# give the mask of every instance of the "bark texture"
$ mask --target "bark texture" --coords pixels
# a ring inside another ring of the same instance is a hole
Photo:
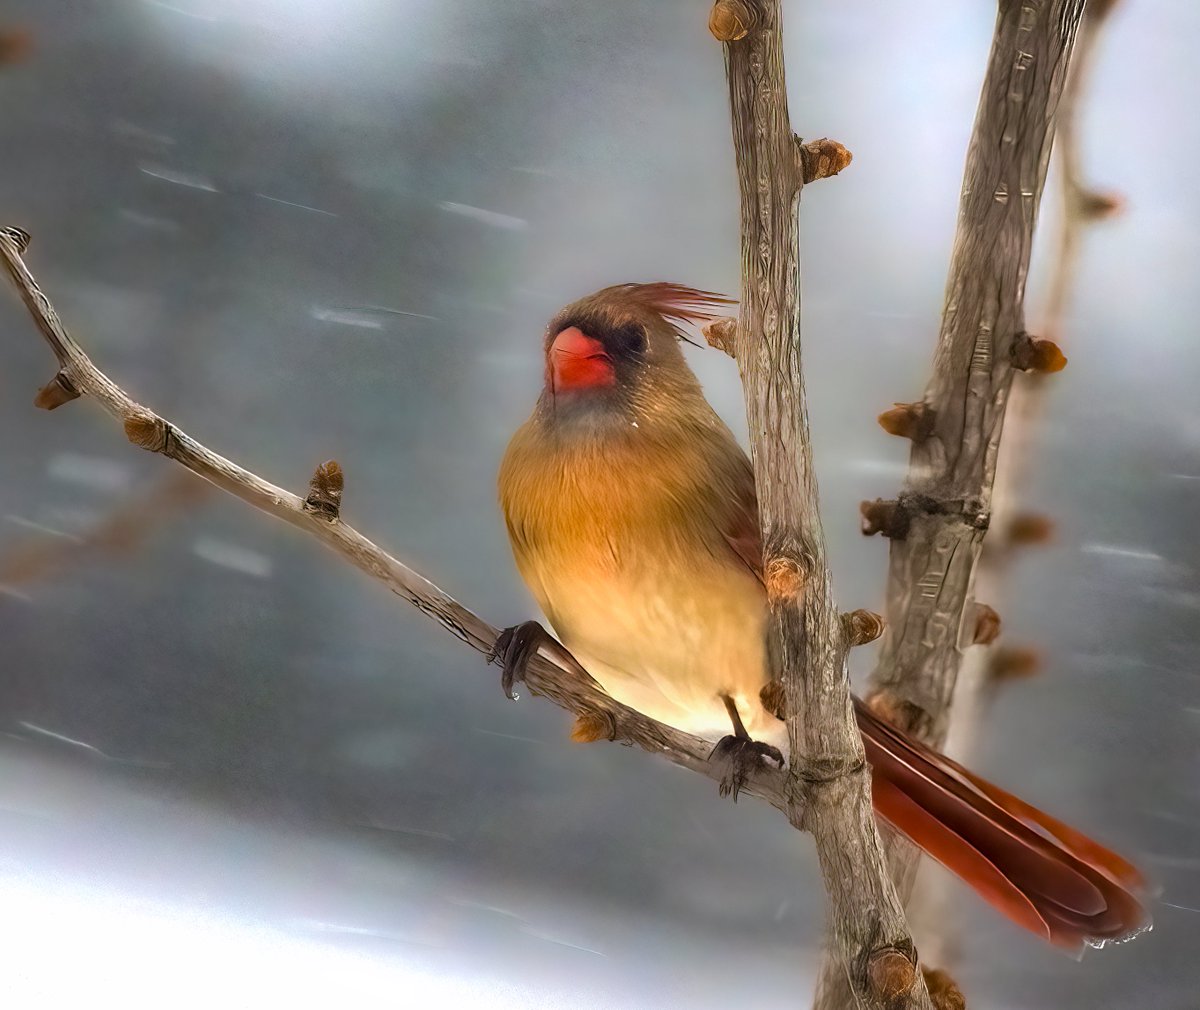
[[[789,820],[812,831],[829,900],[831,932],[853,997],[864,1006],[898,1008],[930,1006],[902,909],[889,874],[872,808],[869,772],[851,707],[846,662],[849,640],[832,596],[811,453],[801,361],[798,201],[805,180],[829,173],[813,171],[812,149],[792,134],[786,103],[780,0],[743,0],[737,32],[716,33],[725,43],[734,146],[741,199],[741,307],[733,347],[743,380],[759,505],[776,677],[783,683],[791,758],[786,782]]]
[[[1082,236],[1088,226],[1117,212],[1122,204],[1118,197],[1087,187],[1082,177],[1080,145],[1077,125],[1081,97],[1086,94],[1098,41],[1115,0],[1089,0],[1084,10],[1057,113],[1054,151],[1062,188],[1056,253],[1050,263],[1046,298],[1036,331],[1062,343],[1068,301],[1073,290]],[[1044,543],[1052,531],[1049,521],[1032,513],[1023,513],[1022,488],[1026,485],[1046,398],[1056,380],[1050,374],[1027,372],[1014,375],[993,488],[990,531],[975,576],[974,597],[1004,606],[1011,595],[1010,571],[1021,551]],[[991,701],[1009,680],[996,675],[1005,655],[997,649],[979,648],[967,650],[960,668],[945,753],[968,766],[972,751],[987,722]],[[953,967],[964,955],[963,935],[956,926],[955,882],[919,872],[908,914],[923,941],[922,950],[933,963]]]
[[[1040,2],[1002,2],[965,170],[956,235],[932,379],[922,400],[933,419],[929,436],[913,444],[909,472],[898,502],[908,519],[906,535],[891,542],[887,596],[887,626],[872,686],[903,702],[909,713],[905,729],[936,745],[942,741],[963,643],[962,628],[981,542],[989,525],[999,443],[1014,370],[1012,355],[1024,332],[1023,300],[1035,222],[1051,148],[1054,121],[1083,0],[1044,0]]]
[[[939,748],[946,738],[952,698],[964,649],[974,641],[974,578],[983,538],[989,527],[1000,439],[1015,369],[1013,355],[1027,344],[1023,305],[1034,228],[1053,141],[1055,120],[1084,0],[1001,0],[984,83],[967,155],[956,232],[932,377],[921,402],[926,416],[932,415],[925,437],[913,441],[908,474],[887,525],[872,526],[891,537],[885,631],[878,664],[871,678],[871,700],[904,730]],[[899,892],[908,898],[920,853],[899,837],[889,839],[889,855]],[[825,959],[816,1010],[841,1010],[854,1004],[834,963]]]

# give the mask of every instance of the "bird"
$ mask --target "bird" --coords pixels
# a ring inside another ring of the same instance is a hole
[[[716,742],[710,760],[725,762],[721,792],[736,795],[752,769],[770,761],[783,765],[784,728],[771,678],[768,610],[754,472],[749,458],[708,402],[680,347],[692,326],[718,318],[735,302],[720,295],[671,282],[612,285],[569,304],[552,318],[543,335],[544,385],[532,413],[511,438],[497,474],[499,501],[517,569],[561,644],[611,697],[653,719]],[[1144,876],[1125,859],[902,732],[854,696],[853,707],[872,774],[872,799],[877,815],[950,870],[1008,919],[1077,956],[1086,946],[1127,939],[1149,927]],[[508,697],[533,652],[556,641],[539,621],[526,621],[503,630],[493,652]]]

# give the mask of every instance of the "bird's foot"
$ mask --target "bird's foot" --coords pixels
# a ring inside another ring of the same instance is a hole
[[[782,769],[784,762],[783,753],[775,746],[740,735],[727,735],[719,741],[709,757],[709,762],[716,762],[722,769],[719,791],[722,797],[731,795],[735,803],[741,789],[745,786],[751,774],[766,767],[766,759],[772,760]]]
[[[518,697],[513,690],[515,682],[524,680],[526,666],[541,644],[553,643],[555,641],[538,621],[528,621],[505,629],[500,634],[488,658],[488,663],[498,663],[502,668],[501,685],[506,697],[515,701]]]

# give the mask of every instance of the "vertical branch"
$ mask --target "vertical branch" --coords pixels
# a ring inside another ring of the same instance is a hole
[[[973,582],[983,538],[991,521],[992,495],[1003,422],[1015,370],[1059,371],[1066,361],[1051,342],[1032,339],[1024,329],[1023,303],[1033,232],[1052,144],[1056,114],[1084,0],[1001,0],[984,83],[968,150],[933,376],[919,406],[910,404],[911,423],[886,422],[912,439],[909,473],[896,503],[864,503],[864,532],[881,532],[891,538],[886,608],[887,628],[871,683],[871,704],[898,726],[937,747],[944,741],[963,648],[974,640]],[[920,854],[902,839],[889,838],[889,857],[900,893],[908,898]],[[832,958],[825,959],[817,1003],[818,1010],[837,1010],[853,1004]]]
[[[898,502],[905,519],[903,535],[892,538],[887,593],[888,628],[872,683],[875,694],[887,692],[889,711],[899,714],[904,728],[937,745],[943,739],[961,653],[962,630],[978,554],[991,518],[991,498],[1005,408],[1016,367],[1052,371],[1064,363],[1049,342],[1031,339],[1024,331],[1023,300],[1035,220],[1050,152],[1054,119],[1083,0],[1043,0],[1039,3],[1002,0],[982,95],[969,148],[933,376],[922,401],[932,419],[928,436],[913,443],[908,476]]]
[[[1040,330],[1058,342],[1064,335],[1067,306],[1074,284],[1081,238],[1088,226],[1120,210],[1120,199],[1088,187],[1082,179],[1078,119],[1081,97],[1086,91],[1101,30],[1117,0],[1087,0],[1057,113],[1055,151],[1062,190],[1056,251],[1050,262],[1046,301],[1041,312]],[[1022,511],[1021,490],[1026,485],[1039,423],[1053,379],[1045,373],[1025,372],[1015,375],[1008,406],[992,498],[991,530],[976,571],[974,596],[1003,606],[1010,591],[1010,567],[1024,548],[1045,543],[1054,531],[1049,519]],[[945,752],[960,762],[969,763],[970,750],[978,739],[992,700],[1012,675],[1028,674],[1032,670],[1012,668],[1017,660],[1031,663],[1037,654],[1024,650],[990,648],[990,641],[965,653],[959,675]],[[923,941],[922,951],[939,965],[953,965],[961,956],[961,933],[952,927],[955,918],[949,880],[919,877],[909,912]]]
[[[789,820],[812,831],[831,907],[831,928],[854,999],[871,1007],[927,1007],[928,999],[915,968],[916,954],[887,868],[872,809],[869,772],[851,707],[846,668],[847,637],[833,601],[813,471],[801,363],[797,205],[803,183],[849,163],[843,148],[825,141],[804,146],[791,131],[786,102],[779,0],[718,0],[710,19],[711,32],[724,42],[741,206],[741,309],[733,345],[744,387],[760,511],[775,674],[783,682],[791,758],[786,784]]]

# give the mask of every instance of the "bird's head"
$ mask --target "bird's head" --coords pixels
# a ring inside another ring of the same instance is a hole
[[[563,308],[550,322],[545,335],[545,387],[543,398],[558,413],[626,412],[654,397],[657,401],[700,391],[679,347],[680,340],[687,339],[683,326],[717,319],[733,301],[720,295],[660,281],[646,284],[622,284],[600,290]]]

